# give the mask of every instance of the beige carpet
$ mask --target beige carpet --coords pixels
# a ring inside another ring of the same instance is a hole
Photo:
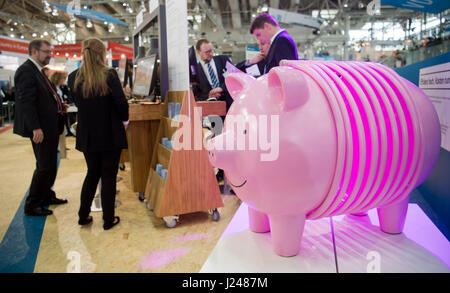
[[[55,214],[47,217],[34,272],[66,272],[70,271],[110,273],[111,272],[198,272],[206,260],[240,204],[239,198],[232,196],[223,196],[224,207],[219,209],[221,219],[217,222],[212,221],[207,211],[191,214],[181,215],[179,224],[173,229],[168,229],[163,221],[146,208],[145,204],[137,200],[137,194],[130,190],[130,167],[127,162],[125,171],[118,171],[123,180],[118,183],[119,193],[117,197],[121,204],[116,209],[116,213],[121,219],[120,224],[108,231],[104,231],[101,212],[93,212],[94,222],[84,228],[77,225],[80,189],[87,169],[82,154],[74,149],[75,138],[69,137],[66,142],[68,149],[66,159],[62,159],[55,186],[58,197],[69,199],[69,204],[51,207]],[[0,235],[2,239],[25,194],[30,182],[35,163],[31,145],[28,140],[13,134],[11,129],[0,135],[0,192],[2,204],[0,208]]]

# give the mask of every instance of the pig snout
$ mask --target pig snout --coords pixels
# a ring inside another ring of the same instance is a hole
[[[209,160],[211,164],[215,167],[226,170],[231,168],[234,160],[233,155],[234,152],[230,150],[226,150],[223,143],[227,139],[232,139],[229,134],[225,133],[217,136],[208,141],[207,146]]]

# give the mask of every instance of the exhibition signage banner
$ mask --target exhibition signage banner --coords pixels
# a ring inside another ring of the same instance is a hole
[[[247,45],[246,48],[246,52],[245,50],[246,56],[246,60],[250,60],[251,59],[255,56],[260,53],[259,47],[257,46],[251,46]]]
[[[0,50],[3,54],[5,52],[19,54],[23,54],[28,55],[28,46],[29,42],[25,41],[21,41],[9,38],[4,37],[0,37]]]
[[[420,69],[419,86],[429,97],[433,104],[438,115],[441,127],[441,147],[450,152],[450,62],[445,63]]]
[[[439,13],[444,11],[450,8],[450,1],[446,0],[381,0],[381,5],[387,5],[394,6],[402,8],[416,10],[424,12],[433,13]]]
[[[96,20],[104,22],[105,21],[110,23],[114,23],[126,26],[128,26],[128,24],[113,17],[107,14],[97,11],[90,10],[88,9],[84,9],[80,8],[79,1],[78,2],[75,6],[70,6],[72,5],[67,6],[56,4],[51,3],[51,5],[64,11],[72,15],[84,18]],[[71,1],[73,2],[77,2],[77,1]]]
[[[74,44],[54,45],[54,53],[53,57],[79,58],[81,55],[82,44],[80,43]],[[130,47],[116,43],[108,41],[107,44],[107,51],[111,50],[112,59],[116,60],[117,59],[121,59],[122,55],[125,55],[129,59],[133,59],[133,49]]]
[[[324,20],[317,18],[307,15],[291,12],[286,11],[273,8],[269,8],[269,13],[278,23],[294,24],[311,28],[315,29],[319,29]]]
[[[74,54],[75,55],[79,57],[81,56],[82,43],[78,43],[74,44],[54,45],[54,52],[53,57],[68,57],[73,58]]]
[[[112,59],[116,60],[117,59],[121,59],[123,54],[124,55],[129,59],[133,59],[134,58],[133,53],[133,48],[123,45],[109,41],[108,42],[108,51],[110,48],[112,55]]]

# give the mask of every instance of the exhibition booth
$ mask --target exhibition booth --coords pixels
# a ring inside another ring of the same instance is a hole
[[[130,162],[129,185],[149,214],[161,221],[152,223],[160,229],[176,228],[183,217],[196,212],[210,212],[205,221],[220,222],[220,211],[224,206],[223,193],[215,177],[219,168],[225,172],[224,189],[231,188],[241,203],[201,269],[200,273],[389,273],[450,273],[450,236],[415,200],[422,197],[437,198],[435,206],[448,207],[450,185],[438,173],[449,174],[450,133],[446,131],[448,127],[450,71],[449,53],[397,71],[381,64],[368,62],[324,60],[284,60],[266,74],[257,78],[241,72],[231,71],[226,73],[225,84],[234,102],[228,110],[225,101],[211,99],[200,101],[194,94],[191,68],[195,54],[188,44],[188,27],[178,19],[188,19],[185,1],[167,0],[150,13],[144,14],[133,32],[133,48],[112,42],[106,41],[109,65],[116,67],[123,87],[130,86],[129,123],[126,130],[128,149],[121,162]],[[11,88],[14,70],[28,57],[28,42],[0,36],[0,83]],[[72,71],[79,67],[81,60],[81,43],[54,45],[51,70]],[[203,123],[205,117],[224,117],[224,127],[222,133],[214,134]],[[157,51],[143,43],[143,33],[156,27],[159,35]],[[121,241],[128,240],[129,234],[123,233]],[[436,208],[442,216],[447,210]]]

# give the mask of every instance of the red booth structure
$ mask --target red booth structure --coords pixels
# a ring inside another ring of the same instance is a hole
[[[69,58],[73,59],[77,59],[81,60],[81,51],[82,45],[80,42],[75,44],[55,45],[53,50],[54,52],[53,57]],[[123,55],[129,59],[133,59],[133,48],[123,45],[109,41],[108,41],[106,45],[107,49],[113,60],[121,59]]]

